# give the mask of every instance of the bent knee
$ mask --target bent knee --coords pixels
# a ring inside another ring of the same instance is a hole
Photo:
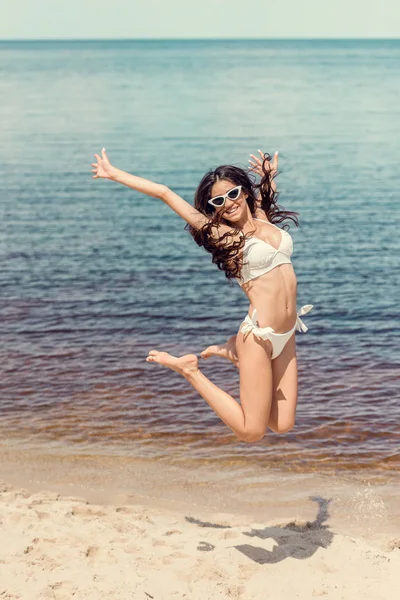
[[[260,441],[264,436],[266,432],[266,430],[258,429],[250,429],[246,431],[240,437],[241,440],[246,442],[248,443],[252,443]]]
[[[280,423],[271,423],[269,424],[269,428],[275,433],[279,434],[283,434],[287,433],[293,429],[295,425],[295,421],[293,420],[292,420]]]

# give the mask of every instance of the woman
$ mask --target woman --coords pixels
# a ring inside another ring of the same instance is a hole
[[[297,224],[296,213],[281,210],[276,203],[277,194],[273,180],[277,170],[278,154],[271,163],[270,157],[259,151],[262,160],[252,155],[251,169],[263,176],[261,182],[256,186],[245,170],[232,166],[221,166],[205,175],[197,188],[194,207],[166,186],[129,174],[114,167],[110,162],[103,147],[101,155],[95,154],[97,162],[92,164],[93,178],[107,178],[164,202],[186,222],[196,242],[212,254],[213,260],[229,279],[236,279],[249,299],[249,311],[235,338],[231,338],[225,346],[208,348],[203,354],[204,359],[215,354],[229,358],[238,365],[240,376],[240,404],[231,396],[211,382],[199,369],[197,356],[191,354],[179,357],[155,350],[150,351],[146,360],[172,369],[186,378],[217,414],[242,441],[255,442],[261,439],[268,428],[277,433],[285,433],[294,427],[297,399],[297,363],[295,345],[295,329],[307,331],[296,312],[296,277],[291,263],[292,241],[288,232],[274,225],[288,219]],[[304,314],[312,308],[309,304],[298,314]]]

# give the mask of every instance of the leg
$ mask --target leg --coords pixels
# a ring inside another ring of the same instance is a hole
[[[297,402],[298,385],[297,374],[297,363],[295,341],[295,333],[289,340],[282,352],[277,358],[272,361],[273,383],[273,396],[269,424],[269,428],[276,433],[286,433],[294,427]],[[211,346],[201,353],[201,356],[206,359],[212,356],[216,356],[227,359],[234,363],[239,369],[239,362],[236,345],[236,336],[232,336],[225,344],[216,346]]]
[[[295,335],[294,333],[287,343],[279,356],[272,361],[273,383],[273,398],[268,426],[273,431],[280,434],[288,432],[294,427],[297,402],[298,385],[297,366],[296,348],[295,343]]]
[[[269,342],[262,342],[250,334],[244,339],[242,334],[237,335],[237,347],[240,364],[240,396],[241,404],[237,403],[235,399],[211,382],[198,368],[196,355],[188,355],[178,358],[163,352],[151,351],[146,360],[150,362],[156,362],[172,369],[184,376],[206,401],[214,411],[231,429],[242,441],[253,442],[260,440],[264,435],[268,426],[272,400],[272,389],[273,379],[270,356],[271,351]]]

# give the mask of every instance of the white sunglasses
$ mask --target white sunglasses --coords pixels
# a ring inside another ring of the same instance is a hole
[[[215,207],[222,207],[226,204],[226,199],[228,198],[233,201],[237,200],[240,195],[242,190],[242,186],[240,185],[233,188],[223,195],[219,195],[208,200],[209,204]]]

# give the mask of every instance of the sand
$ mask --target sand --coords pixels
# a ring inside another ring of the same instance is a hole
[[[390,536],[373,542],[335,532],[329,525],[329,501],[318,497],[309,499],[316,515],[313,521],[294,522],[289,514],[283,519],[259,522],[243,515],[224,513],[207,514],[200,509],[175,510],[141,504],[97,504],[77,496],[70,496],[44,490],[34,492],[3,483],[0,488],[0,598],[13,600],[78,599],[149,600],[185,599],[196,600],[238,599],[251,600],[307,598],[382,600],[398,597],[400,589],[400,540]]]

